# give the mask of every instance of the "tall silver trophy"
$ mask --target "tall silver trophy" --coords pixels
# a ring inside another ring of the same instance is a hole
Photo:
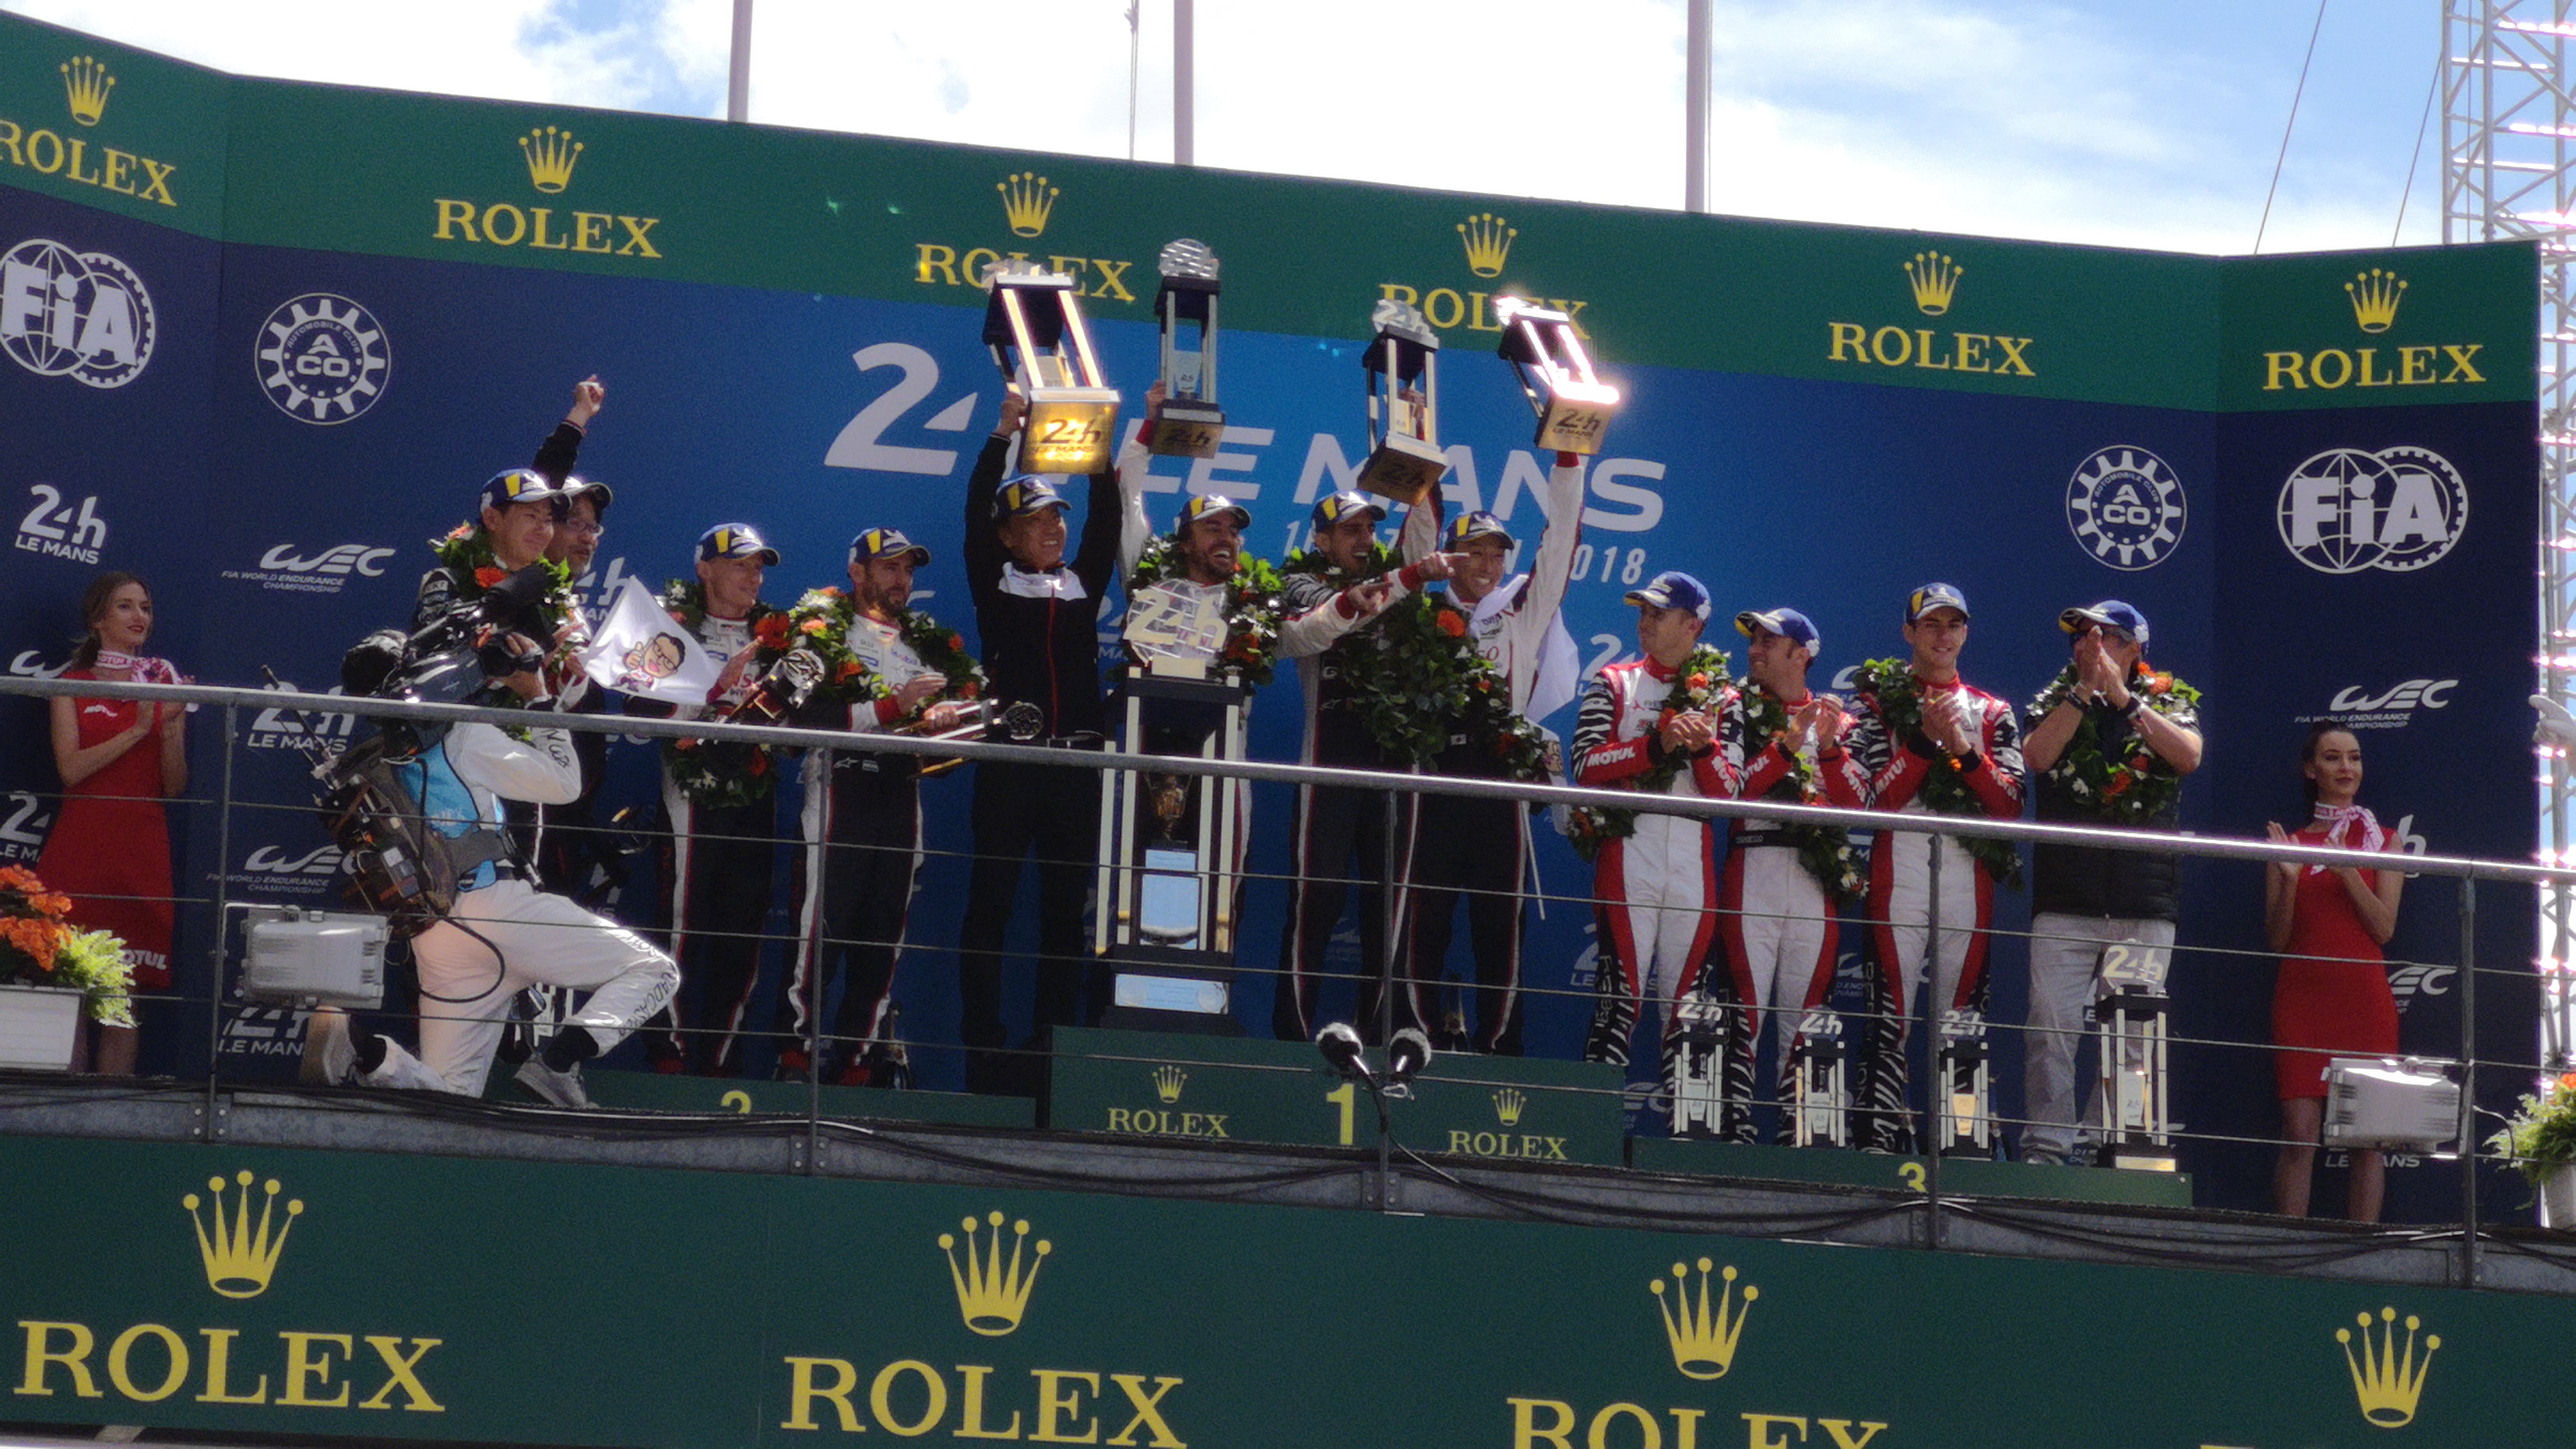
[[[1166,398],[1151,416],[1146,446],[1153,455],[1213,458],[1223,438],[1225,417],[1216,399],[1219,261],[1203,243],[1185,237],[1164,246],[1157,261],[1162,280],[1155,304],[1161,331],[1161,378]]]
[[[1418,504],[1434,490],[1449,464],[1438,441],[1436,355],[1441,342],[1417,308],[1391,299],[1381,299],[1371,312],[1374,335],[1362,358],[1368,379],[1368,426],[1371,450],[1356,479],[1358,489],[1410,505]]]
[[[1516,297],[1496,297],[1491,306],[1504,331],[1498,353],[1511,364],[1539,420],[1533,445],[1539,448],[1588,455],[1598,453],[1609,421],[1621,404],[1620,390],[1599,380],[1569,314]]]
[[[1029,403],[1019,461],[1024,470],[1037,473],[1086,474],[1104,471],[1110,464],[1120,397],[1106,381],[1079,306],[1079,290],[1074,278],[1013,257],[989,265],[982,280],[990,295],[982,336],[1005,380],[1021,387]]]

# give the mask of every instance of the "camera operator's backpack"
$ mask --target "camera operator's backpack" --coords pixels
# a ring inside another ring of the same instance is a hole
[[[482,864],[510,859],[509,842],[500,832],[478,825],[455,838],[441,834],[426,818],[419,799],[405,787],[384,735],[380,734],[318,764],[314,776],[323,783],[322,822],[345,855],[356,894],[370,908],[386,916],[395,939],[407,939],[447,916],[455,904],[459,881]]]

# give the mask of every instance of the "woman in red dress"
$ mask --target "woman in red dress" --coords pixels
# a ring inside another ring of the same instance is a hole
[[[51,745],[66,793],[36,868],[47,887],[73,897],[70,920],[82,929],[108,929],[126,941],[137,995],[167,990],[174,918],[173,875],[164,801],[187,786],[183,706],[58,696],[51,700]],[[94,581],[82,595],[82,615],[88,631],[62,678],[180,683],[170,663],[139,654],[152,629],[153,608],[149,589],[134,575],[111,571]],[[136,1028],[100,1026],[94,1056],[85,1030],[76,1049],[73,1069],[131,1076],[140,1039]]]
[[[2265,918],[2270,948],[2282,954],[2272,1012],[2284,1141],[2277,1160],[2274,1185],[2276,1212],[2307,1216],[2326,1093],[2323,1070],[2335,1056],[2393,1056],[2398,1050],[2398,1017],[2380,949],[2395,931],[2402,871],[2276,863],[2266,871]],[[2361,746],[2353,732],[2322,722],[2311,729],[2301,753],[2313,818],[2294,835],[2272,822],[2267,831],[2275,842],[2375,851],[2396,849],[2370,812],[2354,803],[2363,775]],[[2356,1221],[2377,1222],[2382,1202],[2383,1160],[2377,1150],[2353,1150],[2346,1216]]]

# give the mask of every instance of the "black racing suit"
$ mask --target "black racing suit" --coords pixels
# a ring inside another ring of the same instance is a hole
[[[971,1088],[991,1090],[1008,1085],[1001,1001],[1001,955],[1024,862],[1034,851],[1039,875],[1039,955],[1033,1024],[1037,1029],[1078,1023],[1089,955],[1082,919],[1098,851],[1099,775],[1090,769],[992,762],[977,767],[972,806],[974,860],[959,941],[961,1027]],[[988,439],[970,478],[965,505],[964,555],[993,709],[1006,714],[1021,704],[1037,711],[1038,745],[1100,749],[1105,726],[1099,668],[1098,615],[1117,564],[1122,516],[1118,476],[1111,469],[1092,475],[1080,542],[1069,564],[1042,571],[1021,568],[1001,545],[991,509],[1010,459],[1011,439]]]

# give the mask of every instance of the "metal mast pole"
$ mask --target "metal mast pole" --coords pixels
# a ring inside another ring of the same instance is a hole
[[[1174,0],[1174,162],[1183,166],[1194,165],[1194,0]]]
[[[727,115],[729,121],[739,123],[748,121],[753,6],[754,0],[733,0]]]
[[[1688,0],[1686,25],[1685,108],[1685,144],[1686,156],[1685,209],[1694,214],[1707,212],[1708,147],[1711,93],[1712,0]]]

